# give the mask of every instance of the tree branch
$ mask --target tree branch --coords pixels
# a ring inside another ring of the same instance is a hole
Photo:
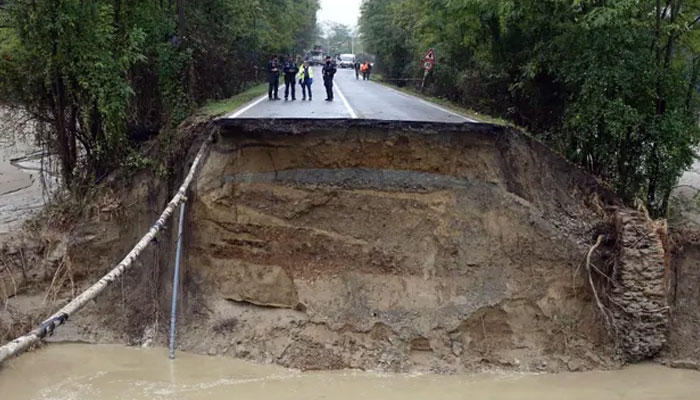
[[[699,21],[700,21],[700,15],[696,17],[691,23],[686,26],[686,30],[690,30],[693,26],[694,25]]]

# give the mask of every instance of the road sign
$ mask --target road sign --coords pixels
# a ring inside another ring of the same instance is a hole
[[[423,78],[421,84],[421,92],[423,91],[425,84],[426,79],[430,71],[435,67],[436,59],[435,53],[433,49],[429,49],[427,53],[425,54],[422,65],[424,69],[424,73]]]
[[[427,53],[425,55],[423,61],[423,68],[424,68],[426,72],[430,71],[435,67],[436,61],[436,57],[435,52],[433,49],[429,49]]]

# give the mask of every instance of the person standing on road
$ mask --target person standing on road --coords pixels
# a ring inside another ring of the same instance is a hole
[[[269,88],[268,92],[269,100],[279,100],[278,94],[279,84],[279,74],[280,72],[278,58],[276,55],[269,61],[267,68],[268,76]]]
[[[283,66],[283,70],[285,82],[285,101],[287,101],[289,97],[290,88],[291,86],[291,91],[292,101],[296,101],[296,94],[295,90],[296,84],[296,76],[299,71],[298,66],[290,55],[287,60]]]
[[[372,67],[369,61],[367,61],[362,65],[361,69],[363,77],[363,80],[370,80],[370,76]]]
[[[354,68],[356,76],[356,79],[359,80],[360,71],[361,67],[361,64],[357,59],[354,64]]]
[[[337,71],[336,65],[331,59],[331,57],[327,57],[326,62],[322,69],[322,74],[324,82],[324,85],[326,89],[327,97],[324,101],[333,101],[333,82],[334,76]]]
[[[299,84],[301,85],[303,98],[301,99],[306,101],[307,89],[309,101],[312,101],[312,89],[311,91],[313,80],[313,70],[310,66],[309,61],[305,61],[302,65],[298,73]]]

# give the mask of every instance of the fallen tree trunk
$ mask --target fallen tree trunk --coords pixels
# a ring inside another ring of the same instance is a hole
[[[131,268],[135,260],[162,229],[178,205],[186,200],[186,192],[194,177],[198,166],[204,156],[209,140],[207,140],[199,150],[184,181],[176,193],[153,226],[121,261],[118,265],[89,288],[58,311],[45,321],[36,329],[3,345],[0,349],[0,365],[10,358],[19,354],[39,342],[45,337],[52,334],[55,329],[64,323],[71,316],[104,291],[107,287]]]

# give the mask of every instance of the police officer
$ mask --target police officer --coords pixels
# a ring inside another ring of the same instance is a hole
[[[327,57],[326,62],[322,69],[322,74],[327,94],[325,101],[333,101],[333,80],[334,76],[337,71],[336,65],[331,59],[331,57]]]
[[[291,91],[292,101],[296,100],[295,88],[296,86],[296,76],[299,71],[298,67],[291,56],[289,56],[283,66],[283,70],[285,82],[285,101],[289,99],[290,85],[291,87]]]
[[[268,64],[267,68],[268,76],[269,88],[268,92],[269,100],[280,100],[278,96],[279,80],[279,76],[280,70],[279,66],[278,57],[275,55]]]

